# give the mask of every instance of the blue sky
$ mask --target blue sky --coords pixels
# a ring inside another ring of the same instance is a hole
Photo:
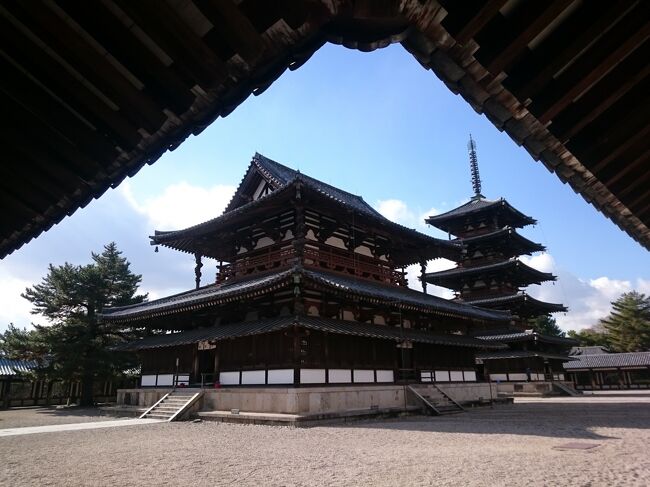
[[[586,327],[609,312],[609,302],[624,291],[635,289],[650,294],[650,254],[570,189],[459,97],[452,94],[431,72],[424,70],[399,44],[373,53],[362,53],[327,44],[297,71],[286,73],[261,95],[247,99],[235,112],[214,124],[121,185],[0,262],[0,331],[11,321],[20,326],[43,319],[29,315],[29,304],[19,296],[24,287],[40,281],[49,263],[83,263],[104,244],[114,239],[132,264],[133,270],[143,275],[143,286],[154,298],[193,287],[193,258],[163,249],[155,255],[146,238],[156,229],[173,229],[190,225],[220,214],[256,151],[326,182],[363,196],[365,200],[390,218],[433,235],[443,236],[423,224],[424,215],[451,209],[472,195],[466,144],[470,132],[476,140],[484,195],[489,198],[505,197],[511,204],[540,222],[522,231],[524,235],[547,246],[548,252],[527,260],[534,266],[559,275],[556,285],[531,286],[530,293],[541,298],[569,305],[571,312],[556,317],[564,329]],[[205,266],[204,280],[212,279],[214,268]],[[435,269],[450,265],[436,261],[429,268]]]

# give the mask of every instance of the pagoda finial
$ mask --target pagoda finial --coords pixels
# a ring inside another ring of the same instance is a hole
[[[472,184],[474,192],[475,193],[474,198],[482,197],[481,190],[481,183],[478,166],[478,161],[476,151],[476,144],[470,133],[470,138],[468,144],[468,148],[469,154]]]

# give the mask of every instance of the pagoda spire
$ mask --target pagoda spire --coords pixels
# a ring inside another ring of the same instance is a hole
[[[482,198],[484,197],[481,193],[481,183],[479,171],[478,166],[478,162],[476,150],[476,144],[470,133],[470,138],[468,144],[472,184],[474,192],[474,196],[473,199]]]

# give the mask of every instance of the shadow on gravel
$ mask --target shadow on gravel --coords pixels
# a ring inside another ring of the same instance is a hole
[[[106,416],[98,408],[76,407],[39,406],[37,407],[31,407],[15,408],[4,410],[0,410],[0,429],[29,426],[39,426],[59,424],[84,422],[97,420],[114,419]]]
[[[373,420],[334,426],[344,428],[378,428],[395,430],[440,432],[488,435],[492,434],[507,435],[523,435],[594,440],[601,439],[617,439],[617,437],[594,433],[593,428],[619,428],[646,429],[650,428],[650,403],[585,404],[586,403],[520,404],[470,409],[465,413],[434,417],[430,416],[420,416],[382,420]]]

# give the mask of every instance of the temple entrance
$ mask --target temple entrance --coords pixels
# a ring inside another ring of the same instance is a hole
[[[209,385],[214,384],[217,379],[216,373],[217,363],[217,352],[216,348],[204,349],[199,348],[198,353],[198,372],[195,381],[203,386],[204,385]]]
[[[553,379],[553,373],[551,365],[549,363],[545,363],[544,366],[544,372],[545,380],[548,381],[552,381]]]

